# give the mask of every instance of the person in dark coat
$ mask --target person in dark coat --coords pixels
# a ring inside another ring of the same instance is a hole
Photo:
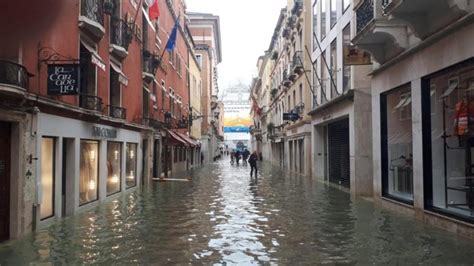
[[[257,166],[258,156],[255,150],[250,156],[248,160],[248,162],[250,165],[251,169],[250,176],[252,177],[254,170],[255,172],[255,178],[257,178]]]
[[[234,154],[237,166],[238,165],[239,165],[240,158],[241,154],[239,150],[236,150],[235,154]]]

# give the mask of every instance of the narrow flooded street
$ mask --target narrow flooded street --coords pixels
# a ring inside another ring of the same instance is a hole
[[[249,167],[230,165],[227,157],[224,160],[193,172],[193,180],[189,182],[154,183],[152,187],[123,196],[84,213],[65,219],[21,240],[8,242],[0,245],[0,265],[15,265],[46,262],[74,264],[84,263],[207,264],[217,263],[238,264],[281,264],[285,265],[335,263],[381,264],[389,262],[395,264],[432,264],[474,264],[474,243],[457,236],[418,222],[408,217],[374,207],[373,203],[363,200],[352,200],[347,193],[300,176],[292,176],[268,165],[262,166],[257,180],[249,178]]]

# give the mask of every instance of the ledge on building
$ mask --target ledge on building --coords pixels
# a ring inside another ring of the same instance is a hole
[[[352,101],[354,97],[354,91],[355,90],[351,89],[332,99],[325,103],[321,105],[317,106],[311,110],[308,114],[309,115],[314,115],[318,112],[322,110],[326,109],[336,104],[345,100],[350,100]]]

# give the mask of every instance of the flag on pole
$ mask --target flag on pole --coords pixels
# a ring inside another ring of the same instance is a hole
[[[177,36],[177,32],[179,25],[179,17],[178,17],[175,22],[175,24],[170,35],[166,45],[165,48],[165,50],[171,51],[175,48]]]
[[[160,12],[158,4],[158,0],[146,0],[147,6],[148,4],[149,10],[148,15],[150,20],[154,20],[158,18],[160,16]]]

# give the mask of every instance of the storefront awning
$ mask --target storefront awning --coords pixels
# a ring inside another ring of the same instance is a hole
[[[194,147],[198,146],[198,143],[193,140],[185,134],[179,133],[177,133],[179,136],[187,142],[188,142],[190,146]]]
[[[128,80],[127,76],[123,73],[119,66],[111,62],[111,66],[113,70],[117,73],[118,73],[119,77],[119,82],[126,86],[128,86]]]
[[[81,41],[81,43],[91,54],[91,62],[101,69],[101,70],[106,71],[106,65],[102,59],[98,54],[96,50],[86,43]]]
[[[189,144],[183,139],[178,135],[178,133],[171,130],[167,130],[169,137],[169,145],[180,145],[189,146]]]

